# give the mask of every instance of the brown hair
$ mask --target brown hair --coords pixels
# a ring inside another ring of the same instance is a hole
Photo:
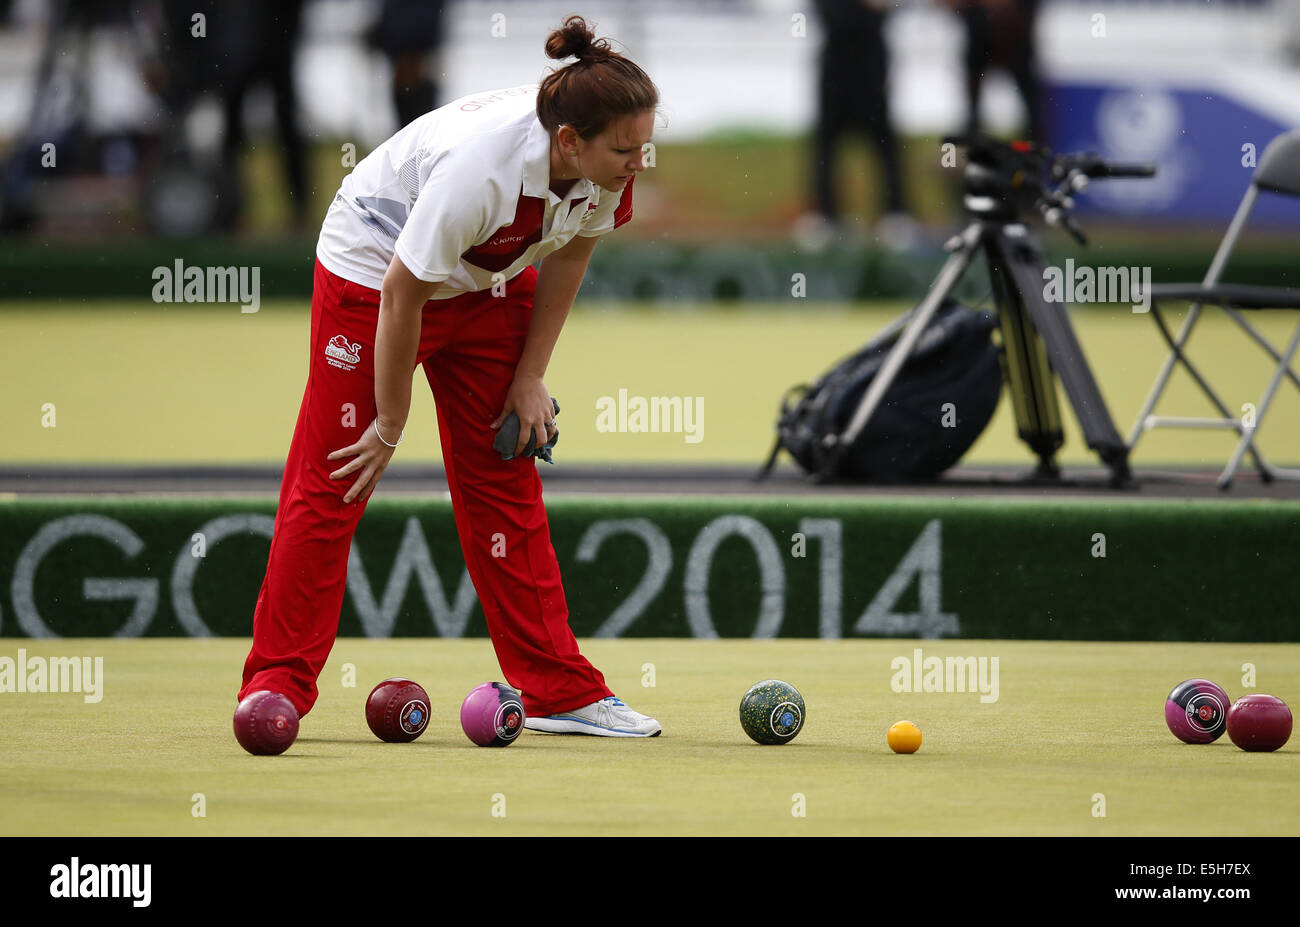
[[[659,101],[658,90],[642,69],[629,59],[611,49],[609,39],[597,39],[581,16],[573,15],[566,18],[560,28],[551,32],[545,43],[546,55],[553,59],[578,58],[574,64],[553,71],[541,81],[537,99],[537,115],[542,125],[552,134],[562,125],[570,125],[584,140],[600,135],[616,118],[655,109]]]

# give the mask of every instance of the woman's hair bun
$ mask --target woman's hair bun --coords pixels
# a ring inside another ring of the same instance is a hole
[[[581,138],[589,140],[604,132],[610,123],[622,117],[639,115],[658,107],[658,89],[639,66],[612,48],[610,38],[596,38],[581,15],[566,16],[560,27],[550,32],[545,43],[546,54],[552,59],[577,58],[575,63],[554,68],[537,85],[537,117],[543,127],[553,136],[563,124],[572,127]]]
[[[545,45],[545,52],[549,58],[556,59],[575,57],[581,60],[586,60],[607,57],[611,52],[606,39],[597,39],[581,16],[573,15],[566,18],[560,28],[550,32]]]

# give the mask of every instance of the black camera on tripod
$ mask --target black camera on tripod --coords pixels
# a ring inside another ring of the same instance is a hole
[[[817,481],[900,482],[933,479],[958,460],[992,418],[1000,386],[988,363],[992,352],[1000,360],[1001,378],[1010,392],[1019,436],[1039,458],[1032,480],[1057,482],[1062,478],[1054,457],[1064,441],[1056,385],[1058,378],[1081,425],[1086,443],[1108,467],[1112,486],[1131,485],[1127,447],[1118,434],[1062,303],[1048,301],[1044,294],[1045,262],[1042,249],[1025,220],[1036,212],[1047,224],[1063,228],[1082,245],[1087,239],[1071,214],[1075,195],[1097,177],[1152,177],[1154,166],[1110,164],[1093,153],[1057,154],[1032,143],[980,136],[944,138],[943,143],[966,149],[963,205],[972,222],[944,246],[950,254],[922,302],[858,352],[844,359],[813,385],[797,387],[782,399],[776,444],[759,478],[769,472],[783,446]],[[958,304],[950,295],[978,254],[985,257],[997,318]],[[943,416],[962,409],[966,417],[956,432]],[[988,337],[995,328],[1001,332],[996,352]],[[797,403],[788,402],[794,391],[803,391]]]

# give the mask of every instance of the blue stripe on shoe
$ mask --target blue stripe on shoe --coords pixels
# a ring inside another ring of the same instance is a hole
[[[595,727],[599,729],[634,735],[640,734],[639,732],[609,727],[605,727],[575,716],[565,715],[553,715],[537,719],[540,720],[549,720],[572,721]]]

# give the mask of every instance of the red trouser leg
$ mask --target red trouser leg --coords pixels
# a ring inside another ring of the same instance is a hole
[[[530,267],[509,282],[506,296],[494,298],[488,290],[432,304],[437,312],[451,313],[452,335],[445,344],[421,359],[436,402],[442,448],[458,533],[468,570],[479,597],[499,662],[508,684],[521,691],[527,713],[538,716],[568,711],[612,694],[601,673],[582,656],[572,632],[556,554],[551,543],[537,461],[530,457],[503,461],[491,445],[496,433],[490,426],[502,409],[528,332],[536,271]]]
[[[378,293],[334,276],[317,263],[314,280],[308,381],[284,471],[267,568],[255,607],[252,647],[245,664],[239,698],[264,688],[285,694],[303,716],[310,711],[318,695],[316,682],[335,641],[344,593],[351,540],[368,501],[342,502],[358,474],[331,482],[328,475],[354,458],[327,460],[329,452],[355,444],[375,417],[373,346],[377,316]],[[340,334],[348,344],[341,357],[327,355],[326,346]]]
[[[580,653],[568,623],[568,613],[541,496],[541,482],[533,459],[502,461],[490,445],[496,433],[489,426],[503,406],[527,334],[536,271],[529,269],[512,281],[507,297],[493,298],[488,291],[425,304],[419,353],[436,400],[445,463],[459,537],[470,574],[481,601],[506,681],[523,691],[526,710],[536,715],[566,711],[611,694],[602,676]],[[333,275],[317,263],[314,283],[309,378],[285,468],[266,575],[256,604],[253,641],[238,698],[262,689],[282,692],[304,716],[318,698],[317,681],[336,639],[352,538],[367,502],[342,503],[356,476],[333,482],[327,476],[349,461],[325,459],[330,452],[354,444],[375,417],[373,355],[379,293]],[[327,355],[325,349],[340,334],[357,361]]]

